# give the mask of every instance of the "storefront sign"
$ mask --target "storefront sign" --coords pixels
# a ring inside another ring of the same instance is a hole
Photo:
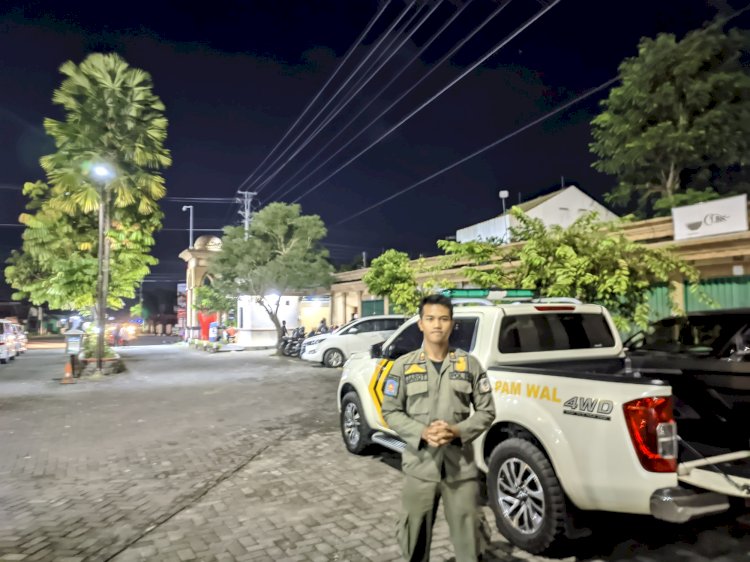
[[[705,237],[744,231],[748,231],[747,194],[671,209],[674,228],[674,239],[679,240]]]

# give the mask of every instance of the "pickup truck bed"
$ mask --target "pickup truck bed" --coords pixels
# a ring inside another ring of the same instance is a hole
[[[707,457],[749,448],[750,442],[750,363],[713,362],[711,371],[695,368],[696,362],[687,360],[667,362],[650,356],[633,357],[629,366],[624,358],[540,361],[517,366],[499,364],[494,367],[507,371],[535,372],[552,376],[570,376],[575,373],[577,378],[651,384],[656,380],[663,381],[671,386],[674,399],[674,415],[680,437],[690,446],[680,445],[679,462],[697,460],[701,455]],[[726,464],[727,469],[738,476],[750,477],[750,463],[745,461]]]

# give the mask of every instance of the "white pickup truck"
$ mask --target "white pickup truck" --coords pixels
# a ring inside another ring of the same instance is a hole
[[[674,397],[671,383],[660,373],[642,373],[632,369],[610,315],[604,307],[567,300],[542,299],[536,302],[455,304],[455,327],[450,344],[473,353],[486,368],[493,387],[497,416],[491,429],[473,442],[477,464],[486,473],[488,500],[496,516],[499,530],[513,544],[534,554],[546,551],[563,538],[577,535],[572,515],[593,510],[650,515],[662,520],[678,523],[728,510],[732,504],[745,511],[750,504],[750,453],[747,435],[739,451],[706,447],[705,434],[699,450],[712,451],[706,459],[691,445],[690,436],[680,433],[680,418],[691,419],[699,409]],[[399,452],[406,446],[382,418],[383,385],[395,358],[420,346],[422,338],[414,316],[381,345],[375,345],[369,354],[356,354],[345,364],[337,393],[342,435],[348,451],[359,455],[373,442]],[[748,432],[749,420],[741,427],[727,428],[737,432]]]

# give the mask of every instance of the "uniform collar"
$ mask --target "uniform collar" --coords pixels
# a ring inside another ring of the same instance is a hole
[[[422,363],[426,363],[428,359],[425,351],[423,347],[418,350],[418,354],[416,362]],[[450,347],[446,358],[450,360],[451,362],[455,362],[457,357],[457,349]]]

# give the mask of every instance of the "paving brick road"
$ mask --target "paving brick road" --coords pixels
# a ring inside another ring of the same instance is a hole
[[[260,352],[208,354],[175,346],[124,349],[129,372],[99,381],[60,386],[54,379],[63,375],[60,350],[33,350],[10,365],[0,366],[0,560],[228,561],[233,560],[389,561],[399,559],[393,535],[401,481],[397,456],[384,451],[360,458],[346,453],[339,436],[334,397],[339,372]],[[678,527],[657,523],[649,518],[602,516],[592,539],[579,540],[569,550],[567,560],[750,560],[748,531],[729,516]],[[511,547],[496,533],[493,537],[491,560],[544,560]],[[450,560],[452,551],[442,516],[437,522],[432,560]]]

